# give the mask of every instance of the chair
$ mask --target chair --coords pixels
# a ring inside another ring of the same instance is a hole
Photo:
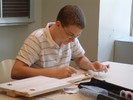
[[[11,59],[6,59],[8,60],[4,60],[0,62],[0,83],[8,82],[13,80],[11,77],[11,71],[14,64],[15,60]]]

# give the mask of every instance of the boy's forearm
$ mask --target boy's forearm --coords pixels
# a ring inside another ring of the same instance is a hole
[[[85,70],[89,70],[92,65],[92,63],[93,62],[89,61],[89,59],[85,56],[82,57],[75,60],[76,63],[80,68]]]

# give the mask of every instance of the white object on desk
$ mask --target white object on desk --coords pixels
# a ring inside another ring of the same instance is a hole
[[[100,78],[105,79],[103,78],[108,77],[107,73],[103,72],[95,72],[91,70],[88,70],[88,74],[89,74],[96,78]]]
[[[38,77],[35,77],[24,79],[11,82],[0,84],[0,89],[7,92],[7,95],[11,96],[15,96],[14,97],[18,95],[29,97],[30,97],[44,93],[45,93],[59,89],[63,88],[62,87],[68,86],[71,84],[65,81],[62,81],[58,79],[46,77],[40,76],[36,76]]]
[[[86,76],[82,74],[83,75],[78,75],[64,79],[59,79],[53,78],[42,76],[38,76],[30,78],[19,80],[14,81],[1,84],[0,85],[0,90],[4,91],[8,94],[7,95],[14,97],[18,96],[18,95],[27,97],[31,97],[42,94],[57,90],[62,89],[65,87],[67,87],[73,84],[73,82],[79,81],[85,78]]]

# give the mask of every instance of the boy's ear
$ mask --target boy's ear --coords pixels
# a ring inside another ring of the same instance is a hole
[[[56,21],[57,28],[58,27],[62,26],[61,25],[61,22],[60,21]]]

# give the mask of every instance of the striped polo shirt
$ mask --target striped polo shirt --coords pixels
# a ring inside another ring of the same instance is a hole
[[[30,34],[26,40],[25,40],[23,45],[18,53],[17,57],[16,58],[22,61],[32,67],[41,67],[39,68],[48,67],[59,67],[68,66],[70,64],[71,58],[75,58],[83,56],[85,52],[83,48],[81,46],[77,38],[75,38],[74,42],[69,43],[67,44],[63,44],[59,47],[52,38],[49,30],[49,26],[55,23],[48,23],[46,27],[44,28],[39,29]]]

